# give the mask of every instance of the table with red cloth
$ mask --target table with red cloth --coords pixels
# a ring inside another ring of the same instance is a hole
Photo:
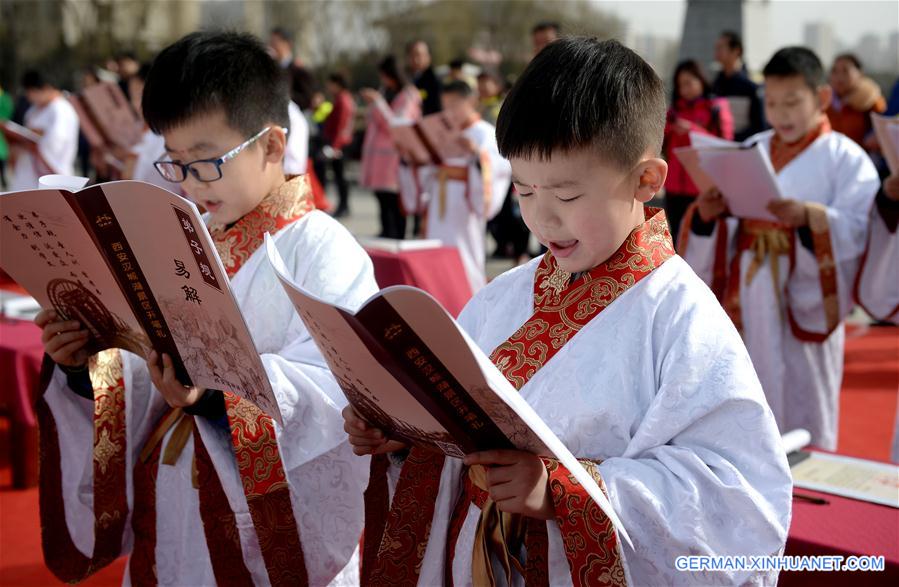
[[[785,554],[792,556],[814,555],[865,556],[884,556],[884,571],[871,571],[835,572],[814,571],[780,572],[779,583],[781,587],[844,585],[853,584],[894,586],[899,584],[899,509],[821,492],[795,487],[795,493],[825,499],[828,504],[817,504],[801,499],[794,499],[792,518]]]
[[[450,314],[456,318],[473,294],[460,257],[456,247],[442,247],[394,252],[371,248],[365,248],[373,262],[375,275],[379,287],[384,288],[395,285],[408,285],[417,287],[426,291],[439,301]]]
[[[40,329],[30,321],[11,319],[0,317],[0,374],[2,381],[0,388],[0,409],[10,420],[11,441],[9,446],[14,488],[24,488],[34,486],[37,481],[38,451],[37,434],[37,419],[33,409],[35,393],[38,387],[43,352]]]

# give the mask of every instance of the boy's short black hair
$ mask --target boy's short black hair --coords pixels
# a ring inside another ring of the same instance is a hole
[[[826,84],[826,78],[824,69],[820,60],[814,52],[806,47],[794,46],[779,49],[764,67],[763,72],[764,77],[784,77],[801,76],[809,87],[814,90]]]
[[[335,72],[328,75],[328,81],[337,85],[343,89],[347,89],[349,85],[348,81],[345,75],[339,72]]]
[[[28,70],[22,75],[21,84],[24,90],[40,90],[52,86],[49,80],[42,72],[35,70]]]
[[[288,103],[289,97],[286,74],[271,57],[260,40],[249,34],[230,32],[196,32],[188,35],[166,48],[156,57],[146,79],[142,102],[143,117],[152,131],[161,134],[193,118],[219,109],[223,110],[229,125],[249,138],[272,123],[289,129]]]
[[[451,94],[458,95],[464,98],[468,98],[474,95],[474,90],[470,84],[461,80],[453,80],[443,85],[442,90],[442,94]]]
[[[667,108],[663,83],[653,69],[640,56],[617,41],[583,37],[568,37],[551,43],[533,59],[507,95],[498,117],[496,135],[500,153],[507,158],[512,157],[550,159],[554,152],[590,148],[625,169],[634,167],[648,149],[656,156],[661,149]]]
[[[737,32],[730,30],[721,31],[719,37],[725,40],[729,49],[734,50],[738,50],[741,56],[742,56],[744,50],[741,36]]]

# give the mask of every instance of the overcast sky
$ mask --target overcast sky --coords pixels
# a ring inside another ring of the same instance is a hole
[[[895,0],[767,0],[747,0],[744,10],[744,27],[749,61],[764,60],[778,47],[803,42],[804,24],[812,22],[829,22],[833,25],[837,39],[844,44],[852,46],[866,33],[878,34],[885,41],[888,34],[899,29],[899,3]],[[675,39],[680,37],[687,4],[685,0],[593,0],[602,8],[622,18],[630,30],[637,34],[648,33]],[[753,47],[752,42],[754,38],[766,45]],[[759,33],[762,27],[768,31],[767,36]]]

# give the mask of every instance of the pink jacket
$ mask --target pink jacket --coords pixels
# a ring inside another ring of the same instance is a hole
[[[369,109],[367,126],[362,151],[360,186],[381,191],[398,191],[399,155],[394,145],[390,130],[390,117],[415,121],[421,118],[421,98],[419,92],[411,85],[406,87],[394,97],[387,113],[387,105],[381,100],[371,105]]]
[[[733,119],[727,100],[722,98],[700,98],[691,102],[681,100],[669,110],[665,131],[665,154],[669,167],[668,175],[665,184],[666,191],[682,195],[698,195],[698,190],[681,163],[673,152],[674,148],[690,145],[689,134],[675,132],[673,121],[680,117],[692,123],[692,130],[701,133],[714,135],[732,141],[734,136]]]

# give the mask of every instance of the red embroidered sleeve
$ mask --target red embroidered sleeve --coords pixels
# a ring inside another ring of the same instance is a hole
[[[626,586],[626,581],[618,537],[612,523],[565,466],[553,459],[544,459],[549,476],[549,483],[557,522],[560,529],[571,573],[572,581],[575,587],[588,586]],[[607,493],[595,463],[591,461],[581,461],[586,469],[596,480],[603,492]]]

